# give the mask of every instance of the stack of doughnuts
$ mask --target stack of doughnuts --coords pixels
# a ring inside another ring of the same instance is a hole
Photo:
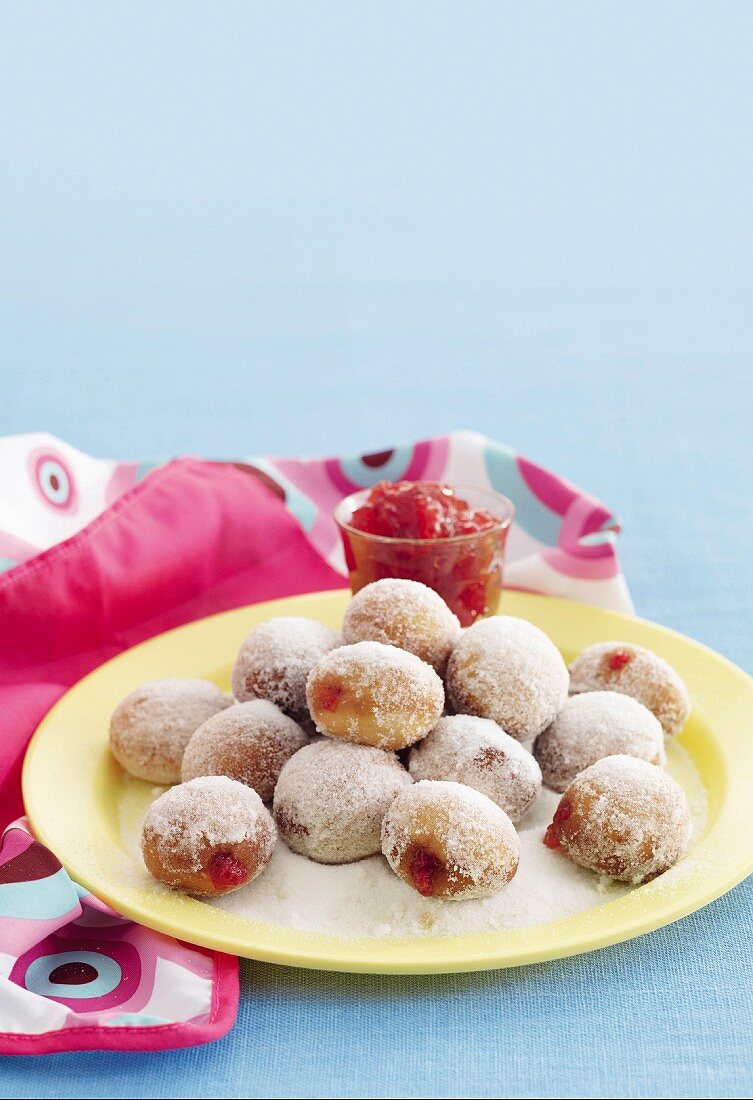
[[[690,712],[687,692],[677,673],[659,657],[640,647],[619,642],[591,645],[568,667],[550,639],[532,623],[506,615],[481,619],[465,630],[438,594],[417,581],[386,578],[365,586],[350,601],[339,633],[315,619],[276,617],[257,626],[243,642],[231,673],[232,697],[205,680],[171,679],[140,686],[119,704],[111,719],[110,745],[117,762],[136,778],[168,787],[150,806],[143,825],[142,850],[147,869],[162,883],[205,898],[249,885],[271,861],[278,836],[296,855],[328,865],[382,856],[401,880],[424,897],[456,900],[489,897],[514,877],[521,856],[516,826],[530,812],[544,784],[563,795],[543,842],[584,867],[635,884],[662,873],[680,857],[690,837],[690,815],[683,792],[664,771],[664,735],[678,733]]]

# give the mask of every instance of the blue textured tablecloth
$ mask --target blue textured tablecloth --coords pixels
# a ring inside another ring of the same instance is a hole
[[[753,670],[752,232],[750,203],[753,6],[740,4],[193,4],[158,5],[17,5],[3,10],[0,75],[4,88],[0,247],[0,433],[45,428],[94,453],[121,456],[359,451],[463,426],[503,439],[589,488],[624,517],[623,561],[640,613],[691,634]],[[425,978],[344,977],[244,963],[242,1009],[232,1034],[212,1047],[157,1055],[87,1054],[2,1062],[0,1094],[21,1097],[397,1097],[746,1097],[753,1088],[753,886],[748,882],[701,912],[638,941],[572,960],[505,972]]]

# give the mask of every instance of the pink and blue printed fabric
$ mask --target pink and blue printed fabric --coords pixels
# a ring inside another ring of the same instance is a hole
[[[502,446],[473,433],[460,432],[407,446],[349,458],[313,459],[248,458],[222,463],[185,459],[145,465],[93,459],[49,435],[24,435],[0,440],[0,676],[3,747],[0,756],[0,827],[22,812],[19,776],[26,744],[42,716],[69,687],[98,664],[147,637],[205,615],[265,599],[345,585],[345,566],[331,512],[342,496],[383,479],[445,480],[495,488],[513,499],[517,513],[508,544],[507,585],[629,611],[631,604],[616,552],[618,525],[609,510],[588,494]],[[185,945],[123,919],[73,883],[52,854],[36,842],[22,820],[7,828],[0,849],[0,1053],[29,1053],[92,1048],[153,1049],[204,1042],[224,1034],[234,1021],[238,992],[237,959]]]
[[[237,960],[186,945],[124,919],[71,880],[51,852],[35,841],[23,819],[6,828],[0,847],[0,961],[7,976],[0,989],[0,1031],[5,1031],[1,1048],[8,1054],[24,1054],[85,1048],[152,1049],[206,1042],[225,1033],[234,1021],[238,994]]]
[[[592,496],[506,447],[478,434],[466,431],[356,457],[313,459],[255,457],[236,461],[235,466],[264,478],[300,522],[312,546],[339,574],[346,575],[342,553],[331,512],[344,495],[384,480],[444,480],[490,488],[506,494],[515,504],[516,514],[507,549],[506,584],[512,587],[572,598],[623,611],[633,610],[615,550],[619,524],[609,510]],[[159,464],[155,462],[116,462],[93,458],[53,437],[42,433],[0,439],[0,570],[8,568],[75,534]]]

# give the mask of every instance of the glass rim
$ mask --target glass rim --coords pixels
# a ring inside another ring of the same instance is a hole
[[[502,504],[507,513],[496,525],[481,531],[450,536],[421,539],[409,536],[385,536],[363,531],[352,526],[341,517],[342,510],[348,507],[353,511],[351,502],[371,492],[373,486],[360,489],[343,498],[335,507],[333,514],[336,523],[341,530],[367,540],[380,543],[428,545],[432,544],[449,545],[470,541],[494,534],[498,534],[509,529],[515,516],[515,506],[507,496],[494,490],[465,483],[419,479],[412,483],[426,485],[448,485],[455,490],[482,494]]]

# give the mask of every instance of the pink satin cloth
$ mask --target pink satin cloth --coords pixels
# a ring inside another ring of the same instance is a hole
[[[94,667],[146,638],[202,616],[274,597],[343,586],[345,580],[323,561],[281,499],[257,477],[234,466],[182,458],[154,471],[80,532],[0,577],[0,714],[2,738],[0,757],[0,826],[22,814],[20,777],[25,748],[40,719],[68,688]],[[238,996],[237,959],[179,943],[123,919],[72,883],[55,859],[19,823],[4,834],[0,860],[0,1053],[36,1053],[89,1048],[154,1049],[205,1042],[223,1035],[234,1022]],[[77,984],[90,973],[98,996],[84,996],[86,989]],[[186,989],[197,1011],[186,1019]]]

